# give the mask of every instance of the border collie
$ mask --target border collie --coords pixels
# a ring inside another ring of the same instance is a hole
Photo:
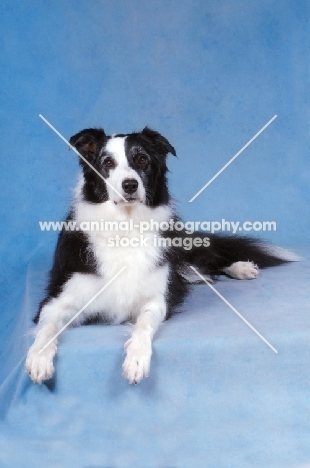
[[[69,142],[80,154],[81,175],[67,220],[75,222],[77,226],[86,221],[90,222],[107,220],[119,223],[131,220],[133,228],[125,233],[116,226],[109,231],[62,230],[59,236],[45,297],[34,320],[37,324],[35,340],[29,350],[26,362],[26,369],[33,381],[40,384],[51,378],[54,372],[53,359],[57,351],[57,340],[55,336],[70,320],[74,326],[91,323],[102,322],[117,324],[131,321],[134,325],[131,337],[125,344],[125,359],[123,365],[123,374],[130,383],[138,383],[149,374],[152,351],[152,339],[160,324],[171,316],[184,299],[191,283],[199,282],[190,266],[194,266],[200,273],[211,280],[222,273],[237,279],[252,279],[257,277],[259,269],[295,260],[288,252],[252,238],[208,234],[207,242],[203,232],[195,232],[189,235],[173,227],[179,220],[172,206],[166,179],[167,168],[166,159],[168,153],[176,154],[175,150],[164,136],[146,127],[142,132],[107,136],[103,129],[85,129],[72,137]],[[125,237],[130,240],[140,237],[139,224],[151,220],[153,224],[173,226],[170,230],[153,228],[146,232],[140,246],[131,244],[125,247],[110,240]],[[186,237],[192,240],[192,248],[187,249],[182,241]],[[89,305],[85,307],[106,284],[107,286]],[[174,242],[176,238],[182,242]]]

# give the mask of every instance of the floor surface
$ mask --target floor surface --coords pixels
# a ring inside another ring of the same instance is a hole
[[[130,332],[130,326],[87,326],[69,330],[61,336],[55,379],[41,386],[32,383],[24,371],[24,359],[12,371],[0,389],[2,420],[0,427],[0,468],[27,467],[66,468],[189,468],[194,467],[223,468],[304,468],[310,465],[310,319],[309,256],[306,249],[296,249],[305,257],[302,262],[262,271],[258,280],[236,281],[223,277],[214,286],[276,349],[277,354],[265,343],[206,285],[195,286],[181,313],[163,324],[155,339],[151,375],[138,386],[130,386],[121,375],[123,345]],[[42,291],[43,274],[41,267],[44,262],[30,265],[24,305],[24,314],[28,323]]]

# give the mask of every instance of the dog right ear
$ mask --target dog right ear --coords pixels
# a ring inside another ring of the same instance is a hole
[[[92,128],[94,129],[87,129],[83,130],[70,138],[70,144],[77,149],[77,150],[81,155],[90,160],[94,159],[97,155],[100,149],[103,145],[107,138],[105,133],[103,129],[98,129]]]

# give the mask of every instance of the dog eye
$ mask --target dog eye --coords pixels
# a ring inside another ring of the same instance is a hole
[[[108,168],[110,168],[114,166],[114,162],[112,158],[106,158],[104,162],[104,165]]]
[[[137,160],[138,162],[138,164],[144,165],[147,163],[147,159],[146,156],[142,155],[140,155]]]

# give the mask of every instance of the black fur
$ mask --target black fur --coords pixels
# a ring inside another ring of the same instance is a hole
[[[279,265],[287,261],[268,252],[268,247],[261,241],[253,238],[207,234],[196,232],[190,235],[176,231],[168,231],[161,234],[171,239],[178,237],[204,238],[208,237],[210,241],[210,247],[193,247],[190,251],[180,247],[168,247],[162,249],[162,264],[169,261],[170,267],[170,275],[168,284],[167,301],[168,308],[167,319],[171,316],[176,309],[183,301],[189,289],[189,285],[181,274],[188,270],[189,265],[195,266],[202,274],[209,275],[214,278],[221,274],[223,269],[238,261],[252,261],[261,268]],[[166,176],[167,170],[166,157],[169,152],[176,156],[175,150],[168,140],[158,133],[146,127],[142,132],[126,135],[126,155],[130,166],[137,171],[143,182],[147,195],[146,204],[152,208],[169,204],[170,200]],[[34,321],[38,322],[41,309],[51,298],[56,297],[60,294],[64,285],[75,272],[97,274],[96,261],[87,237],[83,232],[67,231],[63,229],[59,236],[54,258],[54,264],[49,276],[46,298],[42,301]],[[86,129],[71,137],[70,142],[89,163],[106,178],[109,172],[104,162],[108,155],[105,150],[105,146],[110,137],[101,129]],[[92,204],[103,203],[109,199],[106,184],[89,166],[84,160],[80,159],[85,181],[83,188],[83,199]],[[141,154],[147,158],[147,163],[143,168],[136,164],[136,157]],[[86,323],[97,322],[97,317],[87,319]],[[67,221],[75,219],[72,211],[68,216]]]
[[[204,274],[214,277],[224,273],[221,271],[233,263],[240,261],[250,261],[257,265],[260,269],[277,266],[289,262],[268,252],[268,247],[266,243],[261,240],[242,236],[232,236],[216,234],[207,234],[210,241],[210,247],[206,248],[200,247],[198,248],[194,247],[189,251],[184,252],[184,256],[187,262],[195,266]],[[195,232],[190,236],[197,237],[205,237],[202,233]]]
[[[42,307],[52,298],[57,297],[61,292],[64,285],[75,272],[87,274],[96,274],[96,262],[92,251],[89,247],[89,244],[86,235],[80,231],[66,231],[64,228],[59,235],[53,261],[53,266],[49,274],[49,278],[48,285],[46,289],[46,296],[41,302],[37,313],[34,319],[34,323],[38,323]],[[71,214],[67,217],[67,221],[73,220]]]

